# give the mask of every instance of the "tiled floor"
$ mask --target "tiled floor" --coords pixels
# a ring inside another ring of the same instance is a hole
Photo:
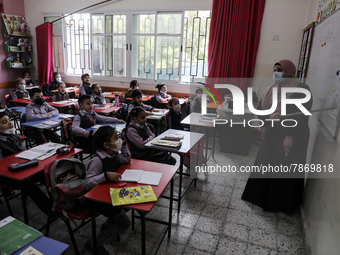
[[[302,235],[300,218],[298,213],[291,216],[279,213],[269,213],[240,199],[248,176],[244,174],[215,173],[210,175],[200,174],[196,188],[190,188],[183,201],[180,214],[177,214],[177,210],[173,209],[173,223],[171,239],[164,239],[157,254],[199,254],[221,254],[287,255],[305,255],[304,240]],[[112,254],[140,254],[141,247],[140,240],[140,227],[139,220],[136,220],[135,229],[123,234],[119,243],[115,238],[104,247]],[[242,165],[252,165],[259,146],[253,144],[248,156],[242,156],[220,153],[217,145],[215,160],[209,160],[209,165],[215,164],[224,165],[234,165],[238,167]],[[155,223],[147,222],[146,228],[147,236],[147,254],[154,254],[158,242],[165,227]],[[52,224],[50,237],[66,243],[71,244],[67,230],[63,222],[59,220]],[[34,204],[29,200],[28,209],[30,220],[30,225],[36,228],[41,227],[46,221],[46,216],[38,210]],[[148,216],[163,220],[168,218],[168,200],[161,198]],[[79,231],[74,232],[81,254],[87,254],[83,247],[86,240],[91,239],[91,225],[89,224]],[[15,215],[19,220],[23,220],[20,197],[10,201]],[[4,205],[0,205],[0,218],[6,217],[8,213]],[[97,219],[97,232],[100,228],[100,224],[106,219],[100,215]],[[74,254],[72,244],[65,254]],[[184,178],[183,182],[185,187],[190,182],[190,178]],[[175,191],[178,191],[178,176],[176,176]],[[176,201],[173,206],[177,208]]]

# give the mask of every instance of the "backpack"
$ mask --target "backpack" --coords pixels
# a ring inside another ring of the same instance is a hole
[[[150,100],[150,104],[152,107],[156,107],[158,103],[156,99],[156,97],[154,94]]]
[[[122,120],[126,121],[128,113],[128,104],[123,104],[121,108],[118,109],[117,114],[118,119],[122,119]]]
[[[69,210],[82,204],[85,202],[83,196],[86,192],[85,184],[86,170],[85,166],[79,159],[71,158],[64,158],[62,159],[56,160],[50,172],[50,179],[51,191],[53,198],[54,203],[53,204],[52,210],[59,208],[64,211]]]
[[[43,91],[43,96],[53,96],[53,94],[48,90],[49,84],[45,84],[41,87],[42,93]]]

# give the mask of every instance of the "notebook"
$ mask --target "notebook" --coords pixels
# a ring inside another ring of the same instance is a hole
[[[162,173],[158,173],[154,172],[139,170],[127,169],[122,175],[120,180],[118,181],[127,182],[137,182],[137,183],[153,185],[157,186],[159,183],[162,176]]]
[[[137,187],[132,187],[120,188],[116,189],[110,188],[110,192],[111,200],[113,206],[118,206],[122,205],[135,204],[140,203],[153,202],[157,201],[157,198],[151,186],[141,186]]]
[[[42,160],[55,154],[57,149],[64,146],[63,144],[53,143],[47,143],[31,148],[30,150],[26,150],[16,155],[15,157],[21,158],[29,160],[35,159]]]
[[[177,148],[181,146],[181,141],[175,141],[159,139],[156,139],[152,141],[151,144],[154,145],[160,146],[173,148]]]
[[[3,255],[11,254],[16,251],[30,243],[42,235],[42,233],[19,221],[11,216],[8,217],[0,221],[0,254]]]

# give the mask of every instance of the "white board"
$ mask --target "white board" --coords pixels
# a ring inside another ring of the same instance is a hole
[[[336,110],[323,111],[316,113],[312,113],[318,118],[323,134],[330,140],[336,140],[339,128],[339,122],[340,116],[339,112],[340,102],[340,31],[339,27],[340,21],[340,11],[338,11],[316,26],[314,31],[314,35],[306,80],[306,84],[310,86],[313,97],[313,109],[317,109],[337,106]]]

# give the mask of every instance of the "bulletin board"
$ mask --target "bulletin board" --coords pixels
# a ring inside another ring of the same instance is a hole
[[[317,25],[314,30],[314,35],[310,58],[308,71],[306,80],[306,84],[310,86],[313,98],[313,109],[318,109],[332,107],[337,107],[333,110],[322,111],[312,114],[318,118],[320,124],[321,130],[328,140],[336,140],[338,135],[340,118],[340,42],[340,31],[339,27],[340,21],[340,11],[337,11]]]

